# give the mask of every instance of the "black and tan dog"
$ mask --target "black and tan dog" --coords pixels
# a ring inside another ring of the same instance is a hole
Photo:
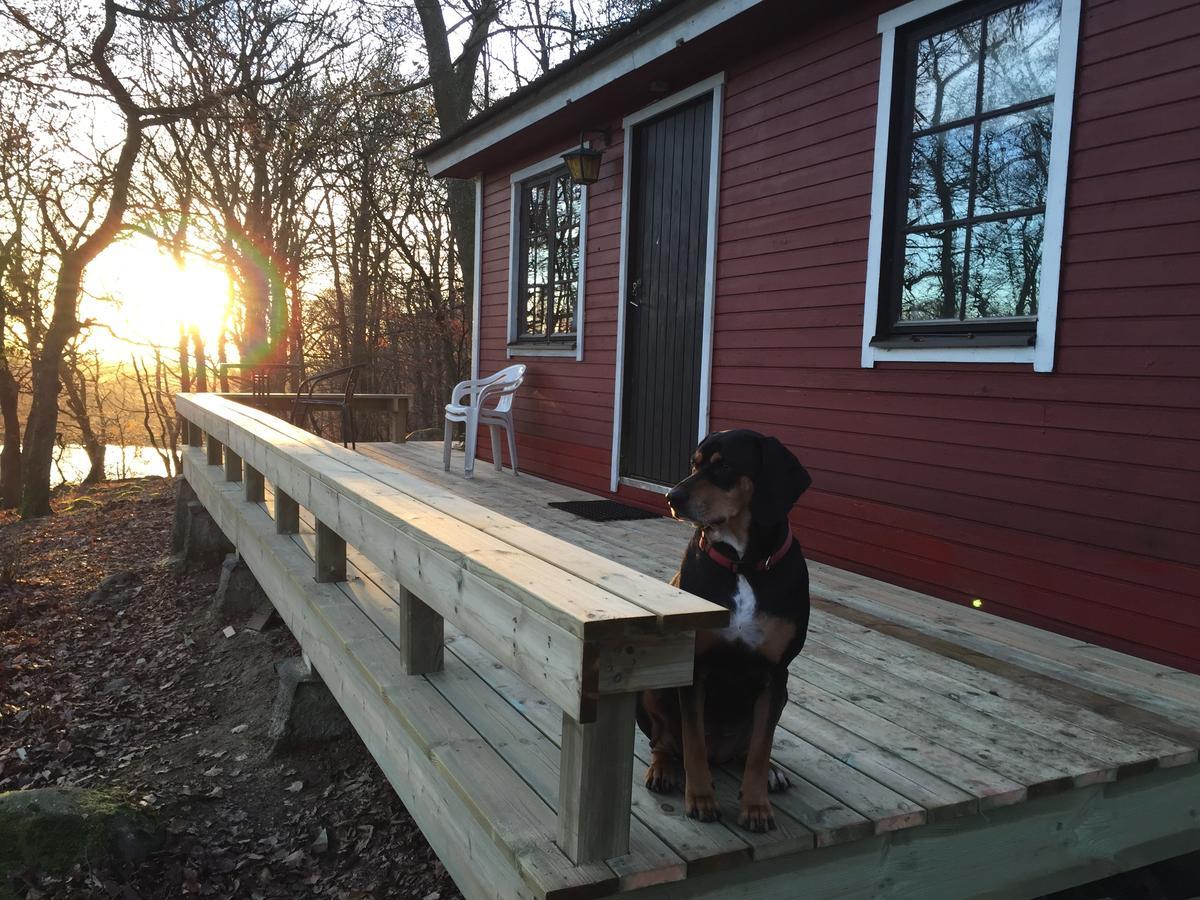
[[[697,525],[673,584],[733,611],[728,628],[698,632],[693,686],[674,690],[650,690],[639,696],[638,723],[651,742],[652,758],[645,777],[647,787],[662,794],[684,788],[687,815],[707,822],[718,818],[718,810],[710,767],[744,759],[739,825],[761,833],[776,827],[767,794],[788,787],[786,776],[769,762],[774,731],[787,700],[788,666],[804,645],[809,615],[808,573],[805,558],[791,531],[787,514],[812,480],[802,465],[777,439],[743,429],[712,434],[701,443],[692,457],[692,473],[666,495],[674,515]]]

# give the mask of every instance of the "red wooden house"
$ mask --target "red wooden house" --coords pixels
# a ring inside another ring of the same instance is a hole
[[[530,373],[515,406],[523,470],[661,510],[661,489],[682,475],[697,438],[720,428],[749,427],[777,435],[801,457],[816,481],[795,512],[797,532],[810,557],[919,590],[1200,672],[1200,4],[1197,0],[1023,0],[806,3],[775,0],[670,0],[481,115],[422,154],[434,175],[478,180],[476,366],[485,373],[522,360]],[[581,143],[602,154],[598,181],[581,188],[566,175],[561,155]]]

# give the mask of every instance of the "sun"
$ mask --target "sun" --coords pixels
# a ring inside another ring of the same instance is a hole
[[[180,328],[197,327],[210,353],[214,351],[229,295],[229,277],[224,268],[198,255],[186,254],[181,265],[148,238],[136,236],[107,248],[87,269],[80,311],[81,321],[94,320],[98,325],[90,329],[86,343],[112,362],[152,352],[152,347],[173,348],[179,344]]]

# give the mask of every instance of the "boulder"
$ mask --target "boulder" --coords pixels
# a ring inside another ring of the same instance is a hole
[[[107,603],[113,606],[121,606],[133,598],[138,593],[137,580],[137,574],[132,571],[126,571],[106,577],[99,585],[87,598],[89,603]]]
[[[77,864],[91,865],[111,861],[133,866],[145,860],[162,842],[161,835],[151,817],[124,801],[120,794],[109,791],[57,787],[0,793],[0,897],[13,875],[29,871],[52,875],[65,873]]]
[[[199,571],[217,568],[234,547],[200,501],[193,500],[186,503],[186,522],[182,552],[176,558],[176,570],[180,575],[190,571]]]
[[[171,554],[180,554],[184,548],[188,522],[187,504],[197,500],[197,495],[188,481],[181,476],[177,476],[174,518],[171,537]]]
[[[269,613],[272,607],[270,601],[249,568],[236,552],[227,556],[222,564],[220,578],[210,610],[211,619],[222,622],[241,620],[256,613]]]
[[[353,728],[335,699],[319,676],[302,657],[291,657],[276,663],[279,684],[268,733],[273,745],[273,752],[282,753],[344,738],[353,734]]]

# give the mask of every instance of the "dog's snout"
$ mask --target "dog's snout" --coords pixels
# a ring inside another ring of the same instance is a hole
[[[668,505],[674,510],[678,512],[686,505],[688,498],[688,492],[680,486],[676,486],[669,491],[666,496]]]

